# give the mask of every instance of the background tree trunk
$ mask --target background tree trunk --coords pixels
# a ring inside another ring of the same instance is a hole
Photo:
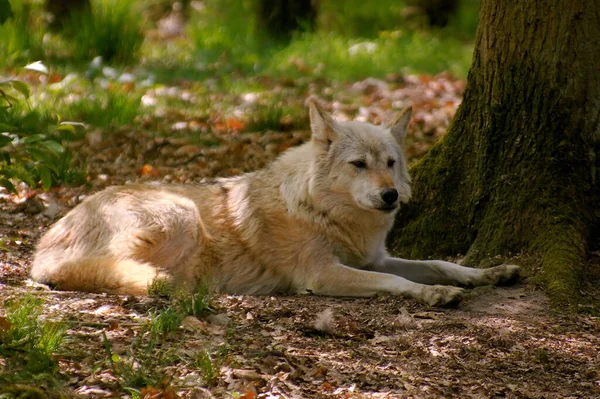
[[[50,26],[55,29],[60,28],[70,15],[78,12],[85,11],[90,9],[90,0],[47,0],[46,5],[46,11],[52,15]]]
[[[426,15],[430,26],[443,27],[447,25],[450,19],[455,13],[459,4],[459,0],[411,0],[409,3],[421,10]]]
[[[292,32],[299,30],[310,30],[314,29],[317,13],[317,5],[316,0],[262,0],[257,2],[258,10],[258,16],[257,20],[259,28],[268,32],[272,37],[287,40],[291,37]]]
[[[541,266],[542,280],[550,296],[557,303],[574,303],[578,294],[577,288],[590,246],[598,245],[599,193],[598,178],[600,147],[600,4],[597,0],[563,1],[483,0],[481,6],[475,52],[464,99],[447,134],[412,170],[414,194],[412,203],[400,213],[389,243],[393,251],[407,257],[420,258],[431,256],[466,254],[466,262],[473,265],[485,263],[497,255],[523,254]]]

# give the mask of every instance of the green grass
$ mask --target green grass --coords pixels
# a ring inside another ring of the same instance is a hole
[[[67,61],[72,62],[88,61],[97,56],[102,56],[104,60],[123,64],[137,61],[144,40],[143,21],[139,15],[144,3],[137,0],[91,0],[91,10],[76,12],[69,16],[58,34],[49,32],[42,1],[26,2],[22,0],[10,0],[14,16],[0,26],[0,67],[15,66],[41,59],[62,62]]]
[[[276,41],[268,38],[257,29],[253,12],[255,0],[221,0],[206,3],[204,10],[194,16],[188,25],[187,32],[194,45],[194,59],[206,68],[218,68],[220,73],[230,72],[234,70],[241,70],[245,72],[252,72],[258,70],[263,59],[267,58],[275,45]]]
[[[200,351],[196,354],[196,358],[193,364],[199,371],[203,381],[209,387],[217,385],[218,382],[221,376],[221,368],[227,357],[229,350],[226,344],[218,346],[215,351],[208,347]]]
[[[4,24],[0,24],[0,67],[10,67],[22,65],[32,60],[41,58],[43,55],[43,49],[42,44],[43,32],[40,28],[41,22],[41,13],[37,13],[32,16],[32,7],[35,5],[21,0],[11,0],[10,2],[14,17],[7,20]]]
[[[278,75],[300,75],[348,81],[373,77],[384,78],[386,74],[403,72],[435,74],[444,71],[449,71],[459,76],[465,76],[471,63],[472,46],[461,41],[449,38],[445,40],[429,33],[394,31],[381,33],[381,37],[369,40],[351,39],[335,34],[304,34],[294,39],[288,47],[273,55],[267,68],[270,73]]]
[[[434,30],[424,29],[422,24],[403,17],[405,2],[393,0],[385,0],[376,4],[355,0],[322,2],[319,12],[319,29],[314,33],[307,32],[295,35],[290,44],[283,45],[279,42],[266,39],[261,31],[257,30],[251,1],[243,1],[236,7],[229,6],[232,0],[227,0],[220,2],[208,3],[204,10],[193,17],[187,32],[194,44],[196,62],[207,70],[214,70],[214,74],[228,74],[235,71],[247,74],[262,74],[293,77],[303,76],[328,78],[334,80],[354,80],[369,77],[384,77],[388,74],[403,72],[435,74],[444,71],[449,71],[458,76],[465,77],[470,66],[474,36],[477,20],[478,0],[464,0],[446,28]]]
[[[133,123],[136,117],[140,114],[141,104],[140,102],[141,96],[134,92],[126,92],[120,84],[104,90],[97,88],[92,88],[88,95],[83,95],[71,102],[62,102],[59,107],[59,111],[64,118],[71,120],[80,121],[97,127],[112,128],[129,125]]]
[[[172,352],[165,348],[161,348],[158,335],[154,334],[145,327],[132,342],[129,349],[126,354],[119,355],[113,352],[112,347],[105,333],[103,332],[104,347],[106,352],[108,365],[111,370],[122,390],[131,392],[135,392],[139,389],[148,386],[157,386],[165,377],[164,372],[160,366],[168,363],[174,360]]]
[[[123,354],[115,354],[105,332],[103,334],[106,361],[122,390],[129,392],[134,396],[139,395],[143,387],[163,387],[170,378],[164,366],[186,361],[176,354],[182,343],[172,344],[173,338],[178,336],[181,332],[179,328],[184,318],[189,315],[196,316],[206,316],[212,309],[210,303],[212,298],[206,285],[201,285],[197,293],[189,293],[182,291],[174,291],[170,282],[160,279],[154,281],[150,288],[150,292],[160,303],[159,309],[150,312],[148,323],[144,325],[131,344],[127,352]],[[201,365],[201,374],[206,376],[207,385],[215,382],[219,377],[218,371],[225,358],[224,349],[220,348],[213,354],[207,351],[199,354],[197,359],[193,359],[194,365]],[[169,337],[170,346],[164,345],[162,340]]]
[[[346,0],[342,1],[324,1],[320,2],[318,21],[318,25],[322,31],[333,33],[347,37],[352,37],[375,38],[380,31],[393,30],[406,26],[407,22],[403,15],[403,10],[407,5],[407,1],[403,0],[380,0],[376,2],[372,2],[360,0]]]
[[[185,316],[183,314],[173,307],[168,307],[163,310],[150,315],[150,329],[151,333],[158,335],[164,335],[170,332],[174,331],[178,329],[182,321]]]
[[[96,56],[102,56],[104,60],[120,63],[127,63],[136,60],[144,39],[139,10],[140,2],[131,0],[91,0],[91,12],[82,12],[73,14],[66,22],[63,31],[69,42],[71,51],[70,55],[73,59],[90,60]]]
[[[213,295],[210,290],[208,284],[202,283],[198,285],[198,286],[195,292],[191,293],[183,291],[178,293],[174,300],[180,312],[185,315],[190,315],[198,317],[203,317],[209,314],[212,310],[211,302],[213,298]]]
[[[17,80],[0,81],[0,140],[0,185],[12,191],[16,190],[13,183],[24,181],[31,187],[36,187],[40,185],[46,190],[57,184],[81,184],[85,181],[82,170],[78,168],[73,159],[72,153],[64,146],[64,142],[83,137],[81,129],[72,124],[60,123],[57,117],[42,107],[32,107],[27,101],[30,89],[25,83]]]
[[[42,317],[43,301],[30,293],[19,299],[5,304],[6,314],[2,319],[0,331],[0,354],[6,363],[0,367],[0,394],[4,393],[3,389],[7,389],[7,394],[12,390],[25,392],[29,390],[26,385],[34,381],[37,388],[54,389],[59,385],[60,376],[58,372],[58,353],[62,346],[68,326],[63,322],[46,319]]]

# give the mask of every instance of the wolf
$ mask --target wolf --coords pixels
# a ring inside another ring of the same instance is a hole
[[[209,281],[213,290],[223,293],[261,295],[302,293],[331,296],[367,297],[379,294],[403,295],[433,305],[443,306],[461,301],[464,287],[512,282],[518,276],[519,266],[503,265],[487,269],[471,268],[440,260],[408,260],[391,257],[385,247],[385,240],[401,204],[408,202],[411,196],[410,179],[402,145],[412,113],[410,106],[389,124],[380,126],[355,121],[338,122],[314,99],[309,101],[311,140],[289,150],[264,169],[231,178],[222,178],[194,185],[155,184],[115,186],[90,196],[50,228],[41,239],[35,253],[30,274],[33,279],[60,289],[128,295],[145,295],[154,278],[166,278],[190,290],[202,281]]]

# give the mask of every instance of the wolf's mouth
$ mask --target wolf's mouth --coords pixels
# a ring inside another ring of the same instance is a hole
[[[398,206],[394,204],[390,205],[386,205],[376,208],[378,210],[385,212],[390,212],[396,210]]]

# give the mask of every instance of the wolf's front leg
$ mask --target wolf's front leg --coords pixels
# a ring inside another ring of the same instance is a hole
[[[439,285],[430,286],[413,282],[401,277],[379,272],[359,270],[340,264],[330,264],[322,267],[309,268],[306,272],[309,277],[305,287],[305,292],[313,293],[318,295],[335,296],[368,297],[383,293],[411,297],[434,306],[443,306],[459,302],[462,298],[463,290],[459,288]]]
[[[518,279],[520,271],[520,267],[515,265],[502,265],[485,269],[479,269],[461,266],[450,262],[435,260],[428,261],[420,260],[409,260],[391,257],[386,257],[372,266],[372,270],[382,273],[387,273],[402,277],[414,282],[424,284],[436,284],[473,287],[478,286],[496,284],[514,284]]]

